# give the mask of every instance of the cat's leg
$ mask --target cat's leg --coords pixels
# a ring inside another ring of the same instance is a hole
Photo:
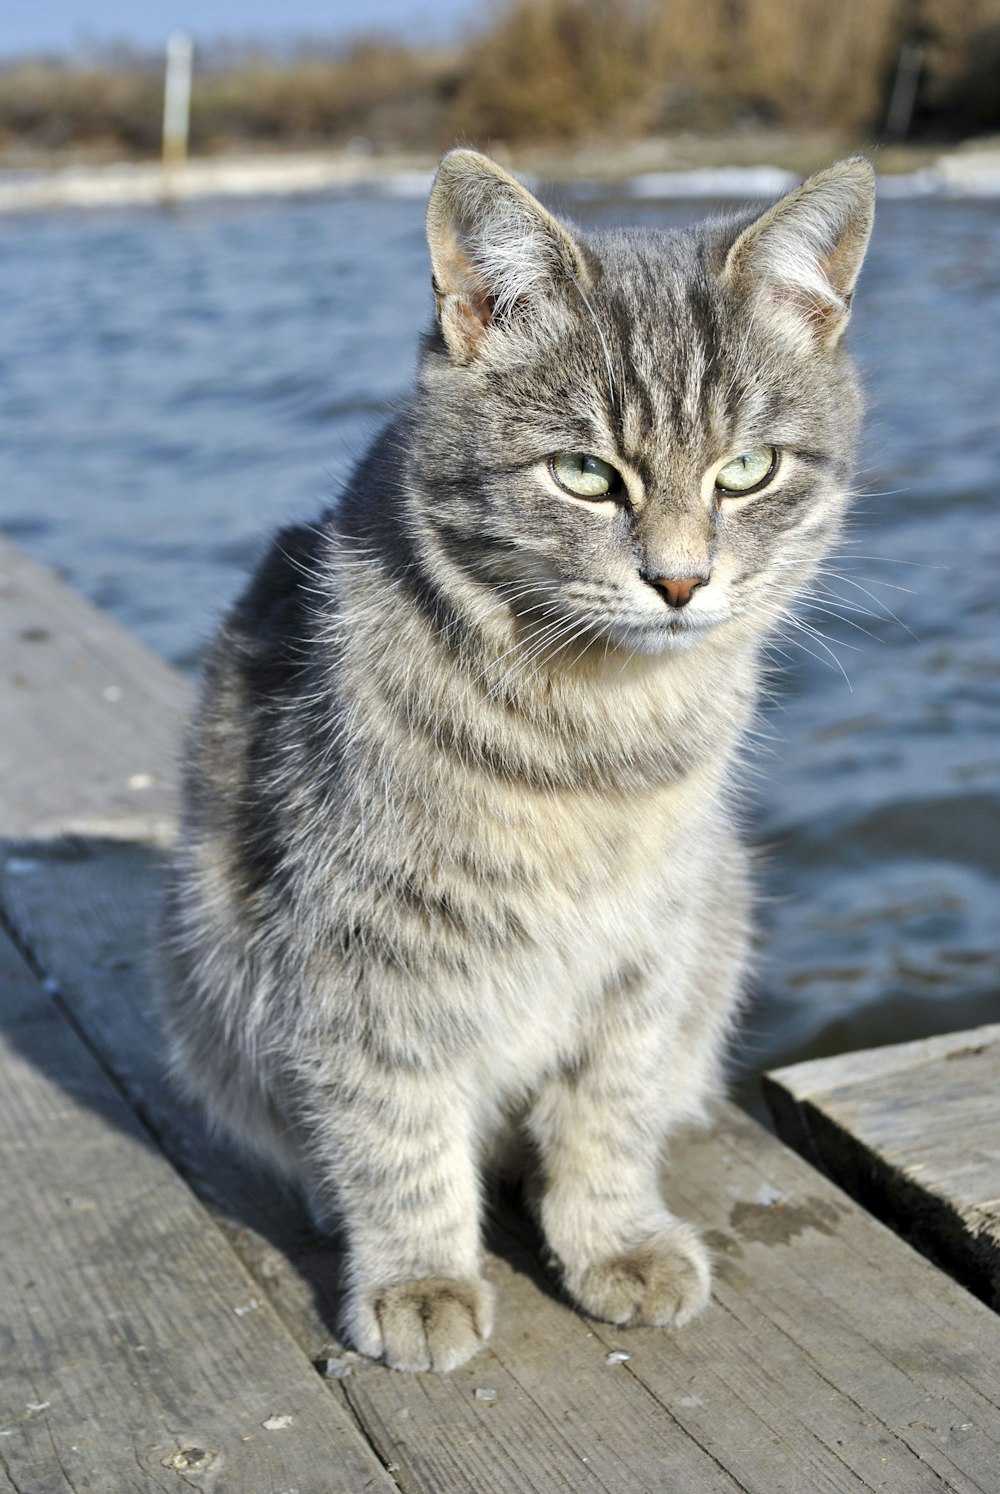
[[[634,1016],[628,1023],[596,1023],[574,1065],[550,1078],[538,1094],[527,1123],[539,1152],[541,1193],[537,1202],[541,1225],[568,1293],[591,1315],[620,1324],[637,1323],[682,1326],[706,1304],[710,1288],[709,1257],[695,1230],[670,1212],[660,1190],[661,1153],[670,1118],[664,1098],[665,1053],[660,1024],[651,1013],[644,1021]]]
[[[472,1107],[454,1072],[392,1068],[354,1051],[349,1061],[312,1088],[306,1172],[314,1210],[319,1217],[336,1217],[348,1247],[346,1328],[357,1349],[401,1370],[451,1370],[466,1361],[486,1340],[492,1328],[493,1295],[481,1274],[480,1189]]]
[[[704,1105],[720,1091],[721,1056],[738,992],[744,956],[742,931],[729,940],[720,938],[699,964],[698,980],[690,979],[686,1000],[675,985],[666,996],[654,975],[633,969],[612,983],[572,1065],[550,1078],[539,1093],[527,1122],[540,1158],[539,1220],[570,1295],[592,1316],[621,1324],[684,1325],[706,1305],[710,1291],[710,1259],[695,1229],[672,1214],[663,1199],[660,1182],[666,1136],[679,1125],[704,1119]]]

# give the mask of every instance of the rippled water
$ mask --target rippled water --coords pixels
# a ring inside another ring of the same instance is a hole
[[[998,360],[1000,345],[1000,202],[897,200],[883,203],[850,334],[868,386],[870,413],[856,521],[841,555],[830,563],[811,623],[830,639],[789,643],[766,743],[748,780],[754,838],[765,846],[759,995],[747,1018],[739,1060],[747,1071],[790,1057],[900,1039],[1000,1018],[997,942],[1000,766],[996,584],[1000,568]],[[214,618],[233,595],[274,524],[317,511],[409,380],[429,298],[420,200],[360,193],[320,199],[197,206],[188,210],[13,218],[0,224],[4,334],[0,342],[0,526],[184,669],[192,669]],[[702,214],[704,205],[602,194],[571,204],[581,222],[672,225]]]

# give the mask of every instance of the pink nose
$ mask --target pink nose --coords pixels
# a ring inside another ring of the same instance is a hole
[[[664,596],[669,606],[678,609],[687,605],[696,589],[708,582],[709,576],[697,576],[680,579],[664,577],[647,578]]]

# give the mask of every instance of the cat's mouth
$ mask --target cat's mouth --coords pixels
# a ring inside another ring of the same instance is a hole
[[[706,619],[684,613],[667,617],[660,625],[658,631],[664,640],[667,648],[686,648],[690,647],[712,630],[719,619]]]
[[[690,649],[727,619],[717,615],[708,616],[685,612],[671,613],[657,620],[624,620],[613,631],[622,647],[650,654]]]

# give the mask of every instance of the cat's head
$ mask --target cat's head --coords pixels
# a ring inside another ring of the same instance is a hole
[[[654,653],[693,643],[719,627],[759,633],[774,623],[835,535],[846,503],[859,411],[857,386],[841,340],[872,222],[875,178],[865,159],[849,159],[814,175],[762,214],[710,221],[685,232],[624,231],[588,236],[558,221],[503,169],[477,152],[456,149],[443,159],[430,198],[427,220],[438,320],[421,365],[412,487],[416,532],[451,588],[520,612],[548,612],[565,623],[562,634]]]

